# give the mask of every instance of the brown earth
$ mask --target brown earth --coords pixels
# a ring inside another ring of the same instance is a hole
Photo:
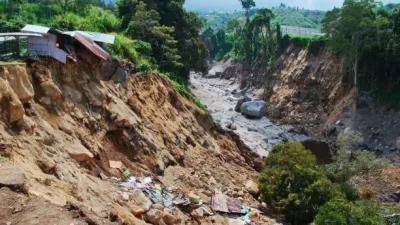
[[[8,65],[0,69],[0,144],[4,144],[0,149],[1,161],[11,162],[16,170],[20,170],[24,178],[22,188],[1,189],[0,202],[11,202],[1,207],[22,208],[16,213],[7,211],[2,222],[11,222],[11,224],[42,224],[46,218],[53,224],[145,224],[142,217],[137,218],[130,212],[137,208],[134,201],[123,201],[123,194],[129,190],[115,186],[114,182],[106,179],[112,176],[123,178],[121,171],[110,167],[109,160],[119,161],[137,177],[150,175],[156,177],[167,187],[171,187],[184,193],[190,191],[200,195],[210,197],[215,188],[220,188],[230,196],[242,192],[242,201],[249,206],[258,207],[258,203],[245,187],[246,180],[256,181],[261,164],[261,159],[245,146],[234,133],[225,131],[215,125],[199,107],[176,92],[168,80],[156,74],[151,74],[147,80],[141,74],[131,74],[127,81],[119,84],[101,79],[108,77],[104,68],[94,70],[85,62],[69,62],[65,65],[51,59],[43,60],[24,67]],[[189,216],[190,212],[181,213],[177,212],[173,215],[180,218],[173,224],[199,224]],[[257,224],[273,224],[273,221],[265,217]],[[0,180],[0,187],[10,187],[4,183]]]
[[[384,203],[388,204],[397,205],[400,203],[400,166],[389,167],[384,169],[381,173],[377,174],[373,174],[361,176],[356,178],[355,181],[357,183],[359,192],[362,196]]]

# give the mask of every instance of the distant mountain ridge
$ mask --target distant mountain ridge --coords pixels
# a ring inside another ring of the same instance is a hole
[[[298,7],[291,7],[281,4],[280,6],[271,8],[276,18],[272,21],[274,24],[278,23],[283,25],[312,28],[320,29],[322,25],[321,26],[321,21],[325,15],[325,11],[315,10],[301,9]],[[232,19],[237,19],[241,20],[245,19],[245,14],[241,11],[228,12],[223,12],[210,12],[209,13],[199,12],[202,17],[206,19],[204,29],[210,27],[214,30],[224,29],[228,21]],[[256,7],[249,12],[250,16],[254,15],[258,9]]]

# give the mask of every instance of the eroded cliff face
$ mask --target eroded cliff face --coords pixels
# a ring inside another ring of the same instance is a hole
[[[322,137],[336,121],[339,115],[349,106],[354,103],[355,91],[346,89],[342,83],[342,61],[338,58],[327,48],[323,48],[315,53],[310,53],[307,49],[303,49],[290,46],[279,58],[263,77],[263,84],[265,88],[265,97],[270,103],[269,111],[270,115],[285,123],[300,125],[308,135]]]
[[[323,137],[331,128],[345,109],[354,103],[355,91],[346,89],[342,83],[342,63],[341,59],[336,57],[328,48],[321,48],[319,51],[312,53],[307,50],[292,45],[288,47],[284,53],[280,56],[272,66],[266,66],[263,61],[259,61],[252,68],[235,62],[230,68],[229,66],[222,74],[222,78],[230,78],[234,77],[241,81],[241,88],[245,89],[252,88],[259,89],[258,93],[262,92],[261,97],[269,103],[267,113],[270,118],[274,119],[280,123],[294,125],[299,131],[311,136],[318,137]]]
[[[88,64],[81,61],[75,63],[61,64],[54,60],[44,59],[26,66],[22,65],[9,65],[0,67],[0,101],[2,105],[0,113],[0,137],[1,171],[15,171],[21,179],[14,185],[8,185],[0,177],[0,187],[4,186],[25,193],[24,197],[37,199],[20,201],[40,201],[45,199],[56,205],[65,208],[58,213],[57,209],[47,212],[40,212],[27,208],[16,213],[5,210],[0,219],[0,223],[9,221],[13,224],[27,224],[31,215],[37,215],[37,221],[56,221],[57,217],[64,218],[65,224],[115,224],[121,223],[132,224],[145,224],[145,222],[131,213],[142,203],[136,200],[134,195],[128,201],[122,194],[128,190],[116,186],[114,182],[107,180],[111,177],[123,178],[121,171],[110,167],[109,161],[120,161],[133,175],[139,177],[149,175],[156,177],[164,185],[183,192],[192,191],[206,198],[210,198],[215,188],[220,187],[230,195],[241,192],[241,198],[245,204],[257,206],[256,200],[245,188],[246,181],[251,180],[256,181],[258,174],[254,168],[259,169],[261,165],[261,159],[247,148],[235,134],[224,131],[216,126],[199,107],[176,92],[167,79],[152,73],[147,80],[141,74],[130,74],[126,82],[118,84],[104,79],[107,75],[104,68],[93,70]],[[194,224],[199,223],[179,211],[169,213],[178,219],[172,224]],[[8,191],[3,188],[0,195],[4,198],[9,196]]]

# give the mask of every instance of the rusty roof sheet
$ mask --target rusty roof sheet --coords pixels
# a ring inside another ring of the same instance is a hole
[[[50,28],[48,27],[41,26],[35,25],[31,25],[29,24],[27,25],[23,28],[20,30],[23,32],[35,33],[42,34],[47,34],[49,32]]]
[[[93,39],[92,39],[83,33],[85,32],[76,31],[73,37],[77,40],[83,45],[87,48],[93,53],[99,57],[105,60],[109,57],[109,52],[108,54],[105,50],[95,43]]]

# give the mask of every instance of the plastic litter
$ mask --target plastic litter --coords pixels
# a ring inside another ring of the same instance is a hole
[[[152,178],[150,177],[146,177],[143,179],[143,183],[145,184],[152,183]]]

